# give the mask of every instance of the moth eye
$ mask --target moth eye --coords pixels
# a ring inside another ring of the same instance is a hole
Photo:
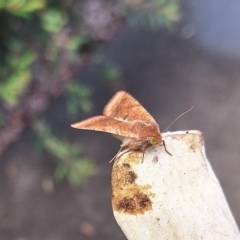
[[[149,141],[151,145],[156,145],[157,143],[157,142],[156,138],[150,138],[150,140]]]

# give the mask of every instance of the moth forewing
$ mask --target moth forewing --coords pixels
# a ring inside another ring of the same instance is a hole
[[[86,130],[91,130],[105,132],[111,133],[111,134],[125,137],[136,138],[137,134],[133,131],[132,131],[134,127],[134,124],[130,122],[124,122],[111,118],[110,118],[103,116],[96,116],[77,123],[70,125],[74,128]]]
[[[131,121],[129,122],[140,120],[138,121],[142,121],[146,123],[155,122],[154,118],[150,115],[144,107],[134,98],[131,95],[124,91],[120,91],[115,94],[105,106],[103,111],[103,115],[105,116],[124,121]]]

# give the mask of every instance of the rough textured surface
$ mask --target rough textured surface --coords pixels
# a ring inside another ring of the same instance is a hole
[[[119,225],[129,240],[136,240],[143,239],[147,240],[162,239],[175,240],[179,239],[186,240],[200,239],[219,240],[235,240],[240,239],[240,235],[219,183],[205,155],[202,133],[196,131],[175,132],[163,134],[163,138],[172,156],[166,153],[162,147],[153,147],[148,149],[145,154],[143,162],[141,153],[127,153],[121,156],[114,164],[112,174],[112,187],[113,193],[112,202],[114,215]],[[129,175],[137,176],[134,182],[129,181]]]
[[[134,215],[141,214],[152,209],[152,202],[150,198],[153,194],[151,193],[149,185],[140,185],[136,184],[136,179],[137,181],[138,176],[133,170],[131,166],[133,163],[129,163],[128,158],[125,161],[123,155],[120,158],[120,159],[115,161],[121,164],[115,164],[112,173],[112,187],[113,191],[112,196],[112,206],[115,211],[121,212]],[[133,161],[137,159],[138,162],[134,164],[139,164],[139,161],[141,162],[142,158],[142,153],[130,153],[132,154],[127,154]],[[120,162],[118,161],[122,159]]]

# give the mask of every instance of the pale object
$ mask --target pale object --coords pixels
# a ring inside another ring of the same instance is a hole
[[[152,147],[147,149],[143,158],[143,153],[134,151],[126,153],[119,157],[114,163],[112,173],[112,205],[115,218],[128,240],[201,240],[199,239],[213,240],[240,239],[240,234],[231,212],[227,203],[220,185],[215,175],[205,154],[203,138],[202,134],[198,131],[183,131],[162,134],[167,149],[172,155],[168,154],[163,147]]]

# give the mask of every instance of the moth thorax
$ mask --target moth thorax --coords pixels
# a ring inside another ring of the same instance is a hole
[[[150,145],[154,145],[159,144],[162,142],[162,139],[160,131],[158,125],[155,123],[150,123],[149,125],[145,125],[143,129],[142,130],[141,134],[141,138],[144,139],[148,140]]]
[[[139,151],[137,150],[144,151],[149,147],[152,146],[149,141],[150,140],[133,140],[133,139],[129,142],[128,147],[129,149],[135,151]]]

